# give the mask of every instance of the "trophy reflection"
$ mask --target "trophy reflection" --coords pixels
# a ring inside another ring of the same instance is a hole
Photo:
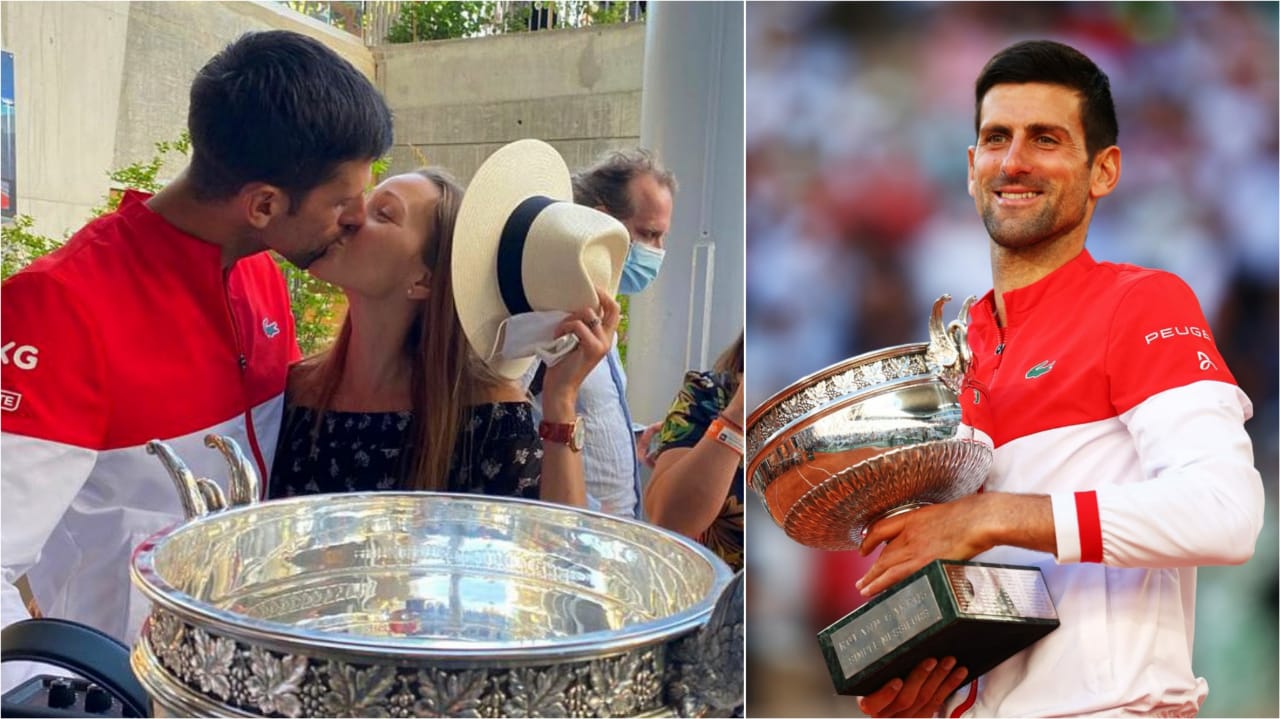
[[[929,323],[930,341],[893,347],[848,359],[799,380],[755,408],[747,421],[747,479],[775,521],[796,542],[826,550],[858,549],[874,522],[924,505],[951,501],[978,491],[990,469],[994,452],[989,443],[962,433],[959,394],[971,356],[965,335],[973,296],[964,301],[958,319],[944,326],[941,307],[951,298],[945,294],[934,303]],[[818,638],[834,685],[840,694],[866,695],[907,674],[924,658],[954,656],[974,679],[1058,627],[1058,620],[1039,568],[935,560],[820,632]]]

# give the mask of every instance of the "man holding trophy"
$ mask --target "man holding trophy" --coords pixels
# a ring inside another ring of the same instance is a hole
[[[1084,55],[1059,43],[1035,41],[1013,45],[991,58],[976,82],[976,144],[968,149],[968,189],[989,233],[994,288],[974,306],[967,337],[974,357],[959,394],[964,424],[992,439],[996,455],[983,492],[878,521],[862,542],[863,553],[889,542],[857,587],[873,596],[938,557],[1040,566],[1062,626],[947,700],[947,715],[1080,715],[1114,712],[1194,717],[1209,689],[1191,668],[1196,566],[1247,562],[1263,523],[1263,489],[1244,424],[1253,410],[1220,356],[1197,300],[1182,279],[1164,272],[1095,261],[1083,247],[1096,201],[1113,191],[1120,177],[1121,155],[1108,78]],[[938,658],[860,700],[861,709],[876,717],[933,714],[963,679],[962,670]]]
[[[1263,487],[1244,426],[1253,409],[1223,361],[1195,295],[1181,279],[1166,272],[1094,260],[1084,245],[1096,203],[1115,188],[1122,172],[1117,123],[1108,78],[1088,57],[1060,43],[1033,40],[1005,48],[986,64],[975,84],[975,145],[968,149],[968,189],[988,232],[994,288],[944,328],[940,301],[934,305],[929,344],[904,345],[861,355],[808,376],[762,404],[748,418],[748,481],[787,535],[814,548],[884,550],[856,587],[871,600],[818,634],[837,692],[859,696],[860,709],[877,716],[1076,716],[1106,714],[1196,716],[1209,688],[1191,669],[1197,565],[1240,564],[1251,558],[1263,519]]]

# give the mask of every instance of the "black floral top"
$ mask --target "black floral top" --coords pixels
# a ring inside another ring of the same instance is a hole
[[[316,409],[287,403],[268,487],[268,499],[309,494],[403,489],[414,440],[411,436],[412,412],[359,413],[326,411],[313,443]],[[454,448],[445,490],[451,492],[538,498],[543,449],[527,402],[502,402],[472,406]]]
[[[672,404],[658,435],[659,444],[654,457],[673,447],[693,447],[703,436],[712,421],[728,404],[732,396],[729,386],[730,376],[722,373],[689,371],[684,378],[684,384]],[[743,533],[744,467],[739,463],[727,496],[718,516],[698,540],[713,551],[735,571],[743,568]]]

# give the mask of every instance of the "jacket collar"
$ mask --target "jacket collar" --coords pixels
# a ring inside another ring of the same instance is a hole
[[[146,244],[149,252],[168,257],[173,261],[198,262],[200,266],[213,265],[221,272],[221,247],[189,234],[172,225],[163,217],[146,205],[152,194],[133,190],[125,190],[117,211],[131,224],[140,230],[137,236]]]
[[[1006,316],[1005,327],[1018,326],[1035,308],[1045,301],[1071,291],[1082,283],[1085,276],[1098,264],[1087,250],[1082,250],[1077,256],[1031,285],[1005,292],[1004,297]],[[995,318],[995,291],[991,290],[983,299],[983,303]]]

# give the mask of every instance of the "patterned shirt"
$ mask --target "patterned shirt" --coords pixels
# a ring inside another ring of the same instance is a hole
[[[691,371],[686,373],[683,386],[674,400],[658,435],[658,445],[654,457],[673,447],[691,448],[701,439],[712,421],[728,404],[732,396],[729,374]],[[731,486],[720,512],[709,528],[699,537],[699,541],[713,551],[735,571],[743,569],[743,511],[744,473],[741,461],[735,471]]]
[[[312,408],[287,404],[268,490],[268,498],[323,493],[401,490],[413,451],[412,412],[325,412],[313,442],[317,411]],[[527,402],[502,402],[471,406],[453,451],[445,492],[514,496],[538,499],[543,449]]]

